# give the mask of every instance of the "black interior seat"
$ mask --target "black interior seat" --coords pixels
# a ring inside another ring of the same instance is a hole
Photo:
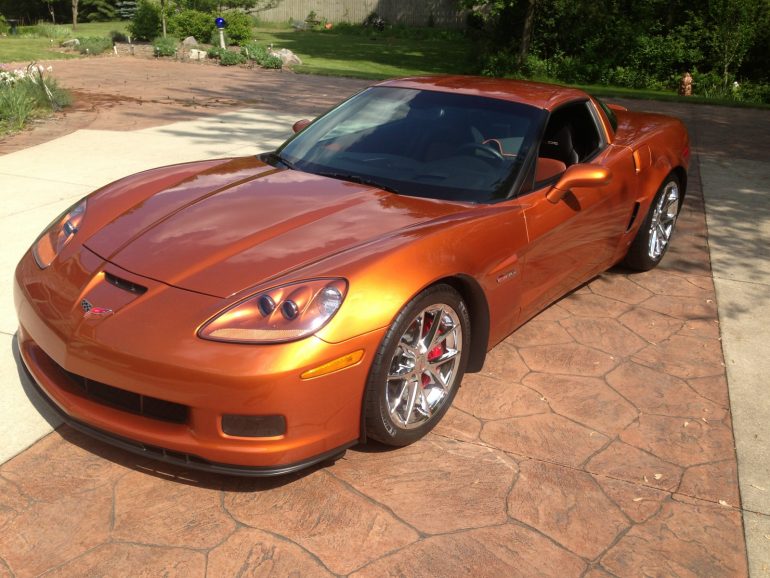
[[[570,124],[564,124],[552,134],[546,136],[542,142],[539,156],[554,159],[563,162],[567,167],[579,162],[579,157],[578,152],[574,149],[572,130]]]

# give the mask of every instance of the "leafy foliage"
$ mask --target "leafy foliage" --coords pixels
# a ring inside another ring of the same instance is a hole
[[[172,36],[167,36],[165,37],[158,37],[153,42],[154,51],[156,56],[161,57],[168,57],[175,56],[179,43],[178,39]]]
[[[113,43],[124,43],[128,41],[127,35],[124,32],[116,30],[111,30],[108,34],[109,38],[111,39]]]
[[[161,20],[160,7],[149,0],[138,0],[134,17],[128,27],[129,31],[133,39],[148,41],[159,36],[161,29]]]
[[[763,90],[732,91],[733,81],[745,84],[746,77],[767,82],[770,71],[770,4],[765,0],[637,0],[631,3],[614,0],[596,0],[590,3],[571,0],[469,0],[460,0],[463,6],[474,9],[469,18],[469,32],[476,40],[479,56],[478,67],[484,74],[525,76],[579,83],[605,83],[634,88],[673,89],[684,71],[718,74],[721,79],[721,96],[738,99],[761,98]],[[534,8],[532,41],[522,58],[523,23],[528,8]],[[712,75],[700,82],[695,78],[694,90],[712,92],[717,89]]]
[[[264,60],[268,57],[267,49],[263,46],[255,42],[249,42],[241,47],[241,52],[247,59],[257,63],[257,64],[261,65]]]
[[[247,42],[251,39],[252,35],[251,29],[253,24],[251,17],[243,12],[236,11],[222,12],[222,16],[225,20],[227,25],[225,30],[228,44],[241,45]],[[211,43],[218,42],[218,34],[215,30],[216,40]]]
[[[225,50],[220,52],[219,61],[220,65],[225,66],[231,66],[240,64],[244,64],[247,60],[245,56],[238,52]]]
[[[268,55],[260,64],[263,68],[270,69],[282,69],[283,63],[280,57],[273,55]]]
[[[136,12],[137,4],[136,0],[118,0],[116,3],[116,7],[117,13],[120,18],[125,19],[132,20]]]
[[[77,48],[80,54],[98,55],[103,53],[112,48],[113,44],[111,38],[99,37],[86,37],[78,39],[80,43]]]
[[[80,0],[80,6],[84,15],[86,20],[91,21],[108,21],[115,20],[118,16],[118,10],[114,0]]]
[[[209,13],[193,10],[184,10],[171,16],[168,23],[169,32],[174,35],[180,38],[186,38],[192,35],[199,42],[205,42],[209,40],[215,28],[213,15]]]
[[[26,69],[6,70],[0,67],[0,134],[20,130],[31,119],[51,112],[69,104],[70,100],[69,94],[59,88],[53,79],[48,76],[45,69],[32,63]]]

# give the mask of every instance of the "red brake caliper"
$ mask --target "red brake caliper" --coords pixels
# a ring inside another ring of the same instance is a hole
[[[430,362],[434,361],[440,357],[444,352],[443,345],[438,345],[428,352],[427,356],[427,360]],[[425,324],[424,334],[427,334],[430,330],[431,327],[434,320],[428,319]],[[422,376],[422,385],[423,387],[427,386],[430,382],[430,378],[424,373]]]

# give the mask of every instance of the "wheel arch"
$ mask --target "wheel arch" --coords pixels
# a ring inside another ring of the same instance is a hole
[[[673,173],[678,179],[680,184],[681,196],[683,202],[686,195],[687,187],[687,172],[684,167],[680,165],[674,167],[669,174]]]
[[[468,362],[464,373],[474,373],[480,371],[483,366],[486,357],[489,338],[490,319],[489,308],[485,294],[479,283],[471,276],[464,274],[457,274],[436,279],[415,294],[418,295],[430,287],[442,284],[450,286],[458,292],[468,308],[471,326],[470,352]],[[367,439],[366,430],[366,407],[365,398],[361,398],[361,405],[359,427],[359,443],[366,443]]]
[[[468,309],[471,325],[470,353],[465,373],[474,373],[480,371],[485,360],[489,338],[490,320],[489,307],[483,290],[479,284],[474,278],[467,275],[460,274],[437,280],[429,286],[444,284],[451,286],[460,294]]]

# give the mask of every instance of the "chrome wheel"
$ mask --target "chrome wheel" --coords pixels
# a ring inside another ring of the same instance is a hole
[[[674,181],[668,181],[654,208],[650,224],[649,235],[648,255],[652,260],[657,261],[665,251],[671,237],[679,210],[680,196],[678,183]]]
[[[385,391],[387,411],[394,425],[407,430],[422,426],[432,418],[444,404],[456,385],[462,353],[463,337],[462,326],[457,312],[448,304],[438,303],[425,308],[413,318],[399,340],[389,366]]]

